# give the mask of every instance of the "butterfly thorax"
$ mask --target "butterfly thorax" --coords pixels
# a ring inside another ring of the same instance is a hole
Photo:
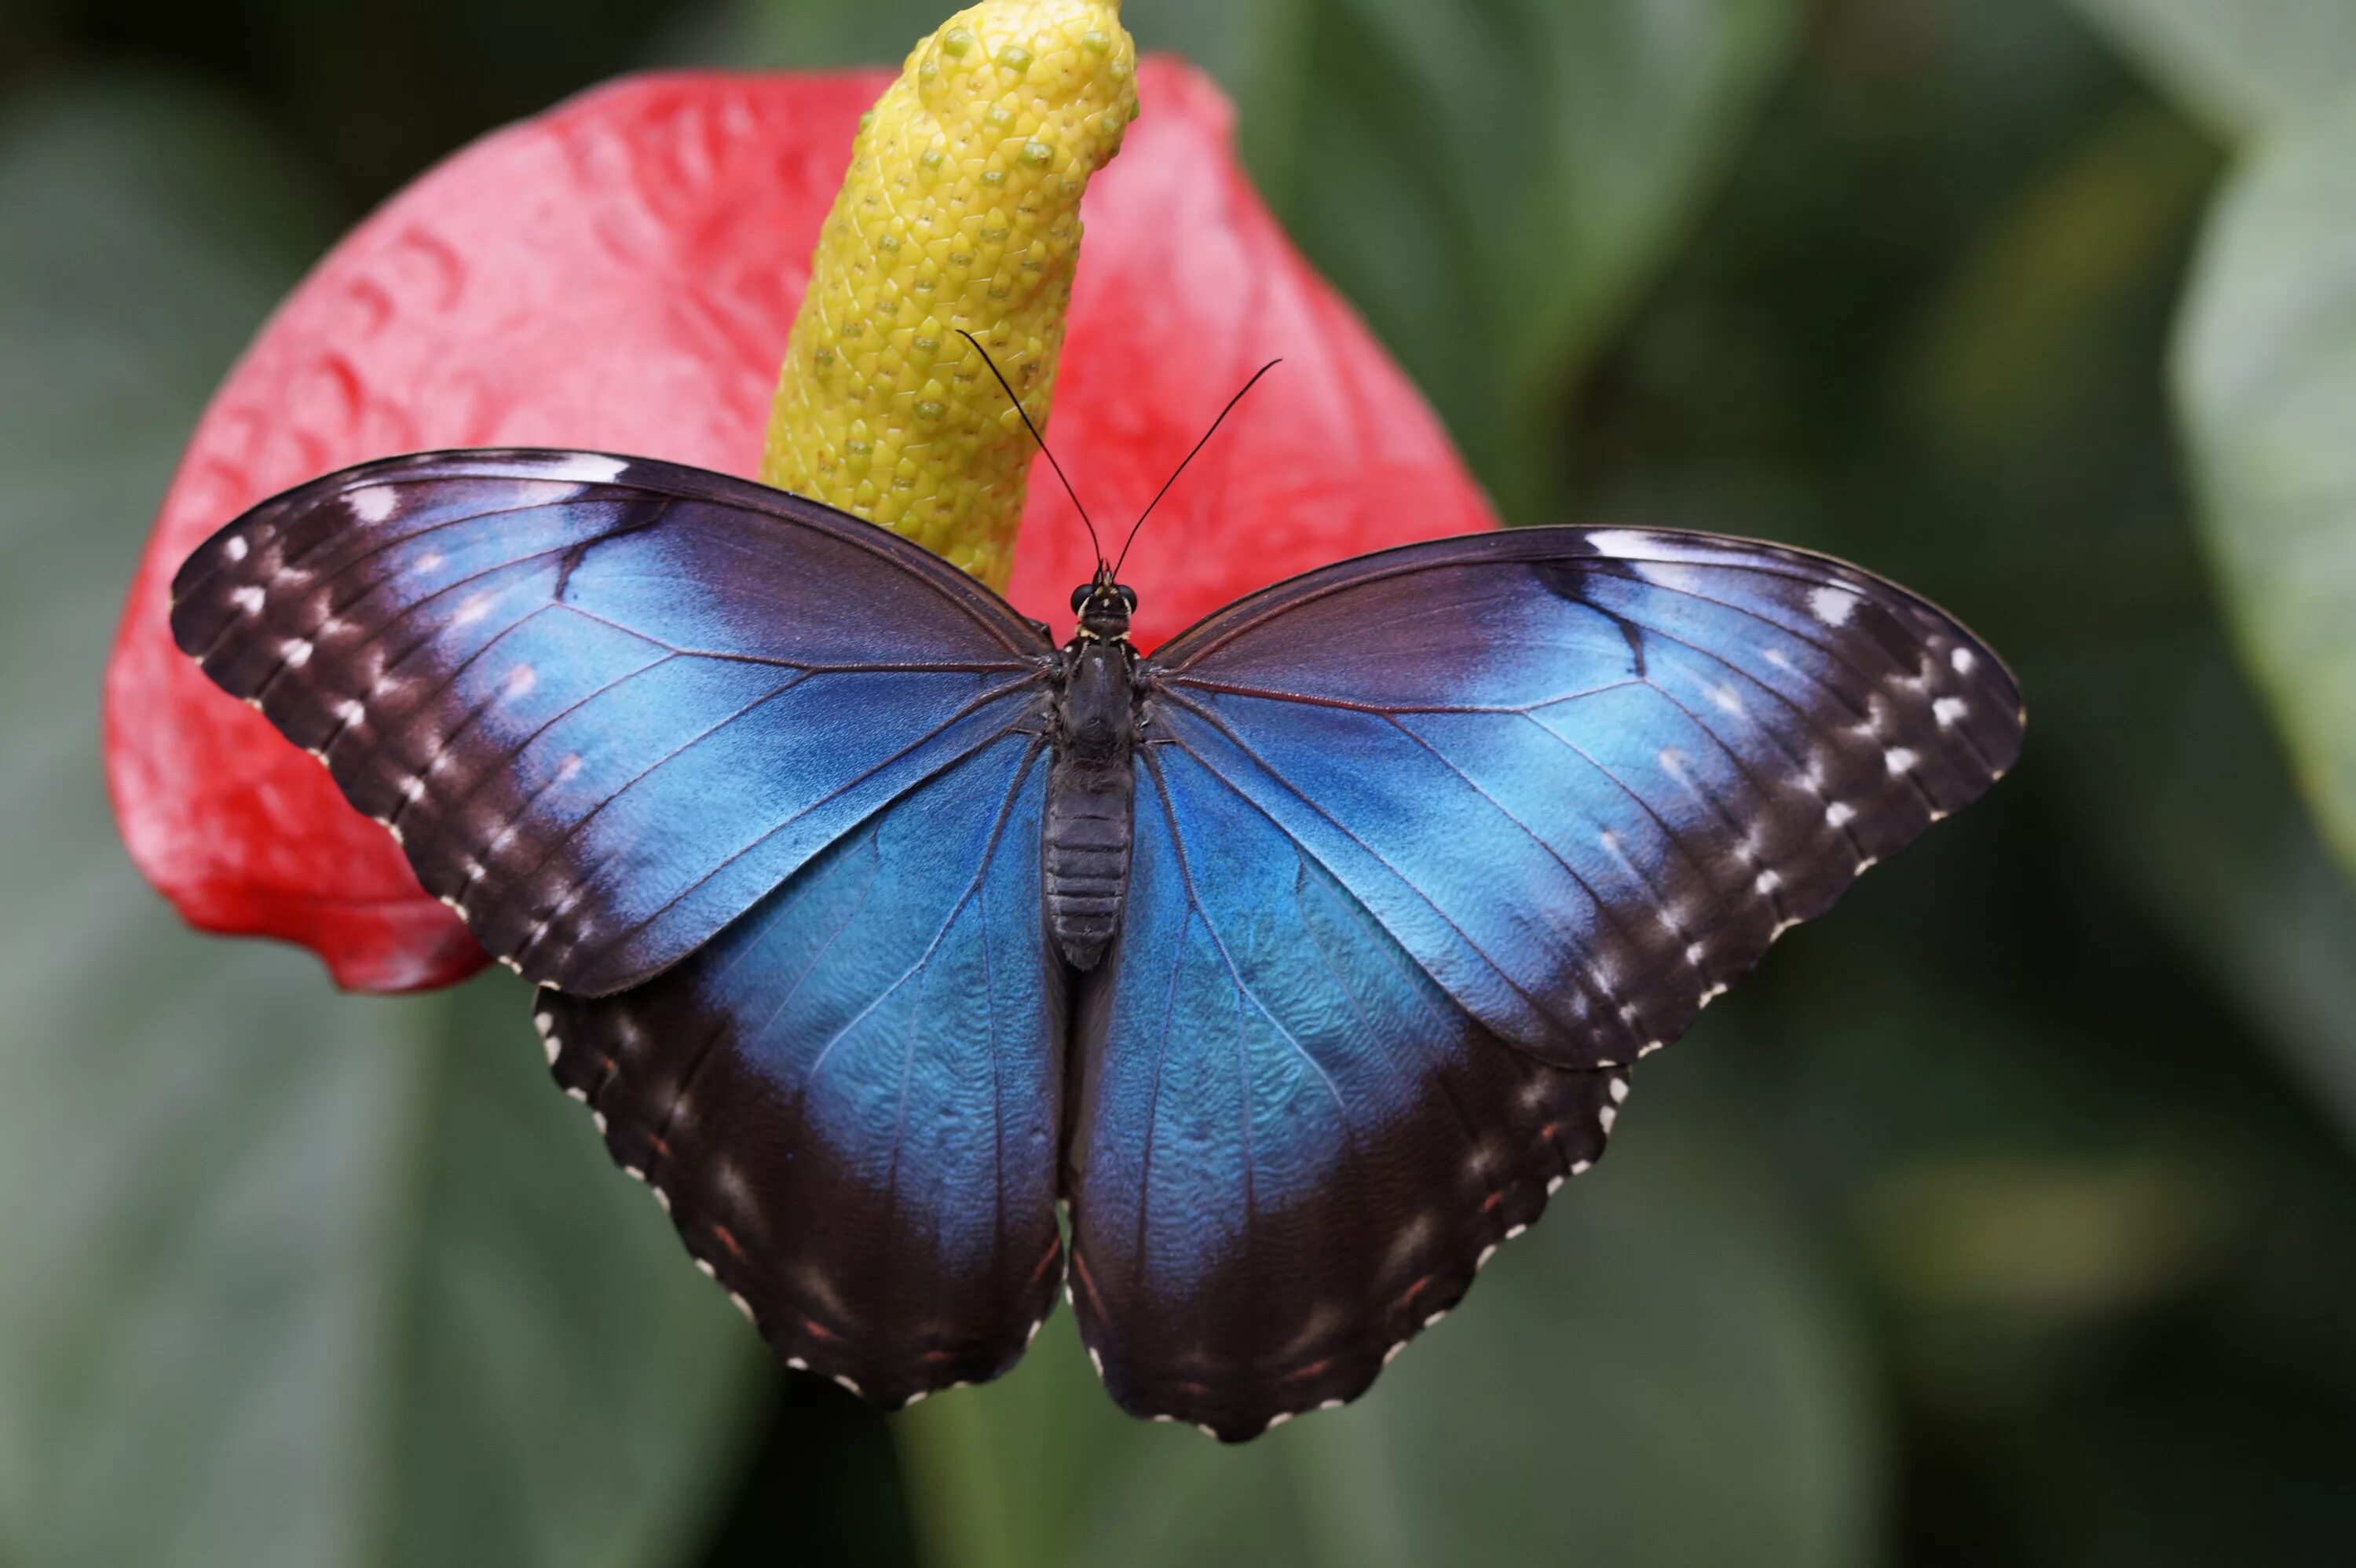
[[[1107,624],[1114,616],[1083,614],[1082,629],[1063,650],[1055,707],[1055,752],[1043,828],[1044,890],[1048,919],[1055,941],[1066,961],[1078,969],[1094,968],[1119,924],[1130,867],[1133,784],[1131,757],[1137,729],[1134,652],[1126,640],[1126,606],[1118,601],[1118,629]]]

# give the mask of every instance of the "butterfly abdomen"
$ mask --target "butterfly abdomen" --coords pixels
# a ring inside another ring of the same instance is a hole
[[[1094,968],[1119,926],[1130,874],[1132,838],[1134,702],[1127,654],[1119,644],[1089,641],[1068,653],[1065,686],[1059,697],[1055,760],[1050,774],[1044,828],[1044,875],[1046,912],[1054,940],[1068,963],[1080,969]]]

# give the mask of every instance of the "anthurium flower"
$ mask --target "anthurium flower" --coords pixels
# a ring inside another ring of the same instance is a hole
[[[221,387],[190,439],[132,588],[105,684],[107,762],[118,817],[134,860],[195,926],[305,944],[348,988],[393,992],[453,983],[485,962],[460,922],[419,888],[391,837],[343,802],[327,773],[175,651],[166,622],[170,577],[197,543],[252,503],[329,470],[402,451],[493,444],[552,445],[648,455],[752,476],[765,472],[765,434],[789,339],[814,362],[825,343],[794,336],[798,313],[866,114],[890,110],[891,70],[815,75],[660,74],[620,80],[470,145],[394,197],[337,246],[277,312]],[[1148,59],[1134,72],[1140,118],[1084,199],[1085,243],[1069,284],[1018,348],[1044,369],[1017,386],[1036,415],[1053,381],[1053,444],[1095,515],[1124,524],[1141,511],[1222,403],[1264,359],[1287,361],[1158,508],[1124,571],[1144,592],[1137,639],[1147,647],[1239,593],[1353,552],[1493,525],[1491,511],[1426,404],[1349,308],[1294,252],[1235,160],[1229,108],[1214,85],[1181,61]],[[1056,623],[1095,560],[1086,531],[1060,488],[1032,486],[1010,563],[985,548],[962,559],[1032,615]],[[1020,432],[994,383],[931,377],[895,388],[916,400],[985,400],[969,429]],[[858,411],[819,408],[809,422],[845,458]],[[874,232],[823,240],[854,267]],[[953,555],[972,539],[952,528],[927,541]],[[799,481],[771,448],[767,477]]]

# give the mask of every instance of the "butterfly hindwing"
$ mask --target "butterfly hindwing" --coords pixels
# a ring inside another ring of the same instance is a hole
[[[987,591],[937,558],[881,528],[766,487],[659,462],[565,452],[482,451],[396,458],[333,475],[257,507],[199,547],[174,582],[173,632],[214,679],[323,759],[353,805],[394,827],[423,886],[456,907],[484,946],[536,979],[592,995],[639,982],[691,952],[880,805],[1016,724],[1044,688],[1046,640]]]
[[[950,1384],[985,1380],[1011,1367],[1052,1305],[1064,1272],[1055,1208],[1061,1103],[1062,967],[1049,954],[1039,906],[1040,818],[1046,767],[1043,735],[1014,733],[988,744],[847,835],[696,955],[644,986],[605,998],[541,991],[540,1020],[558,1081],[592,1107],[615,1159],[653,1186],[698,1261],[737,1297],[778,1354],[892,1408]]]
[[[1349,1400],[1365,1389],[1395,1348],[1458,1302],[1491,1251],[1535,1220],[1553,1189],[1597,1158],[1629,1082],[1626,1071],[1564,1071],[1509,1047],[1445,994],[1336,880],[1226,782],[1178,747],[1158,747],[1141,763],[1132,889],[1121,939],[1082,1004],[1083,1061],[1071,1168],[1074,1308],[1110,1393],[1133,1414],[1199,1424],[1226,1440],[1248,1439],[1291,1414]]]
[[[1542,528],[1406,547],[1312,573],[1221,611],[1163,648],[1147,690],[1147,741],[1194,755],[1265,812],[1360,901],[1458,1001],[1521,1049],[1566,1067],[1624,1064],[1682,1033],[1707,1001],[1756,962],[1780,930],[1823,912],[1860,871],[1983,792],[2017,758],[2022,727],[2018,690],[1986,646],[1926,602],[1857,569],[1796,549],[1702,535]]]

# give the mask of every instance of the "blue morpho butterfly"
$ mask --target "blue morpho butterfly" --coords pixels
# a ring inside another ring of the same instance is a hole
[[[1145,656],[1125,640],[1135,597],[1101,561],[1064,645],[960,571],[885,529],[789,493],[669,463],[562,451],[487,450],[407,455],[334,473],[256,507],[198,548],[174,581],[173,633],[215,680],[324,760],[352,805],[392,828],[423,885],[457,911],[485,947],[539,984],[538,1020],[555,1074],[780,1355],[889,1408],[1010,1369],[1066,1285],[1084,1339],[1119,1405],[1237,1440],[1363,1392],[1401,1344],[1459,1302],[1484,1261],[1600,1156],[1638,1059],[1675,1038],[1788,926],[1824,912],[1859,873],[1987,789],[2018,756],[2023,719],[2016,686],[1990,650],[1933,605],[1859,569],[1794,549],[1696,533],[1548,527],[1420,543],[1343,561],[1243,598]]]

